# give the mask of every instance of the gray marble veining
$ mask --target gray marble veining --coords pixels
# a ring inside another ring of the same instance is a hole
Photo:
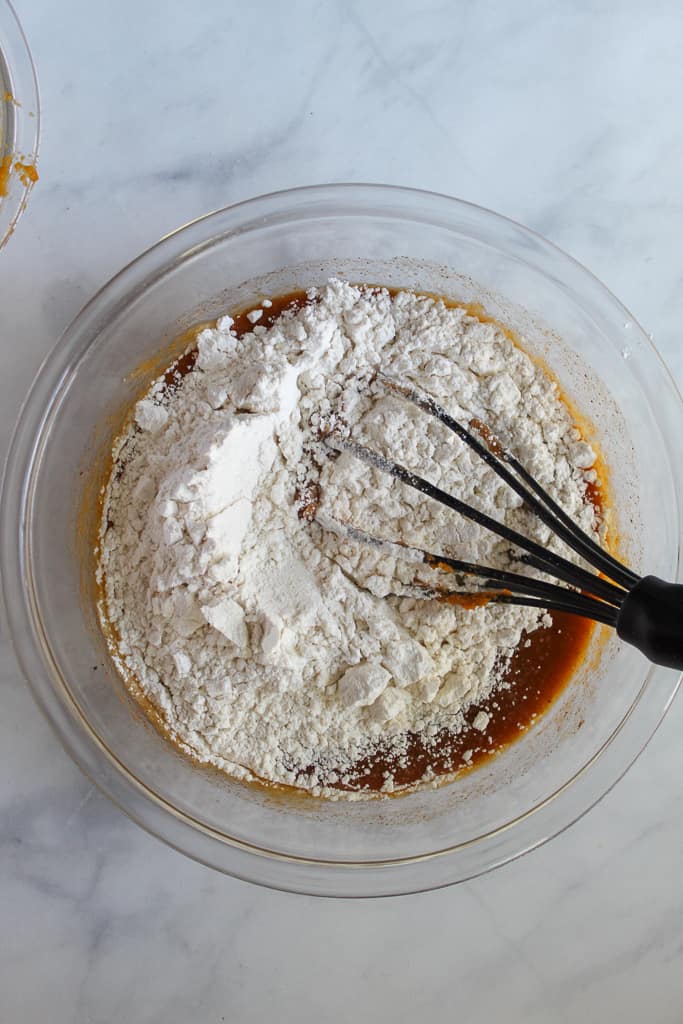
[[[651,332],[676,376],[683,384],[683,192],[681,10],[676,0],[650,4],[552,0],[419,3],[409,0],[354,2],[155,3],[16,0],[40,73],[44,119],[39,183],[13,239],[0,258],[0,315],[3,369],[0,379],[0,443],[3,453],[23,395],[42,358],[83,303],[120,266],[172,228],[213,208],[266,191],[329,179],[387,181],[451,193],[499,210],[539,230],[598,273]],[[683,890],[679,884],[683,839],[683,703],[679,700],[636,767],[596,809],[554,842],[500,871],[451,890],[390,901],[334,903],[266,891],[217,875],[168,849],[133,825],[86,781],[54,739],[22,681],[5,635],[0,632],[0,1022],[71,1024],[300,1021],[305,1024],[358,1020],[549,1024],[601,1022],[679,1024],[683,1017]]]

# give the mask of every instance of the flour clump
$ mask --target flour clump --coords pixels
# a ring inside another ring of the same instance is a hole
[[[114,447],[114,469],[106,486],[98,555],[102,620],[123,677],[156,708],[173,740],[195,757],[241,778],[295,785],[318,795],[359,797],[374,789],[392,793],[417,741],[424,750],[469,727],[483,740],[492,712],[483,706],[505,682],[506,667],[521,641],[548,626],[549,616],[536,609],[490,604],[469,608],[422,599],[419,588],[444,575],[403,556],[398,547],[368,545],[330,524],[348,524],[390,541],[519,572],[518,554],[509,544],[325,442],[340,432],[370,446],[548,547],[558,544],[493,472],[441,424],[378,384],[378,373],[387,373],[428,393],[458,420],[485,424],[520,459],[574,519],[588,531],[603,528],[585,489],[595,481],[595,453],[577,428],[552,379],[496,325],[432,297],[332,280],[289,309],[273,315],[270,299],[249,313],[242,332],[228,314],[198,334],[193,366],[169,385],[169,375],[152,384]],[[382,786],[368,786],[359,767],[382,755]]]

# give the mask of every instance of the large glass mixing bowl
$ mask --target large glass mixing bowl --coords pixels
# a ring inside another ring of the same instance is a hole
[[[679,676],[651,665],[612,635],[597,636],[586,664],[549,713],[521,740],[451,785],[394,799],[339,804],[265,792],[190,763],[162,738],[128,694],[110,660],[94,614],[91,533],[97,510],[96,481],[121,416],[153,373],[170,359],[170,343],[188,326],[264,296],[316,284],[337,273],[357,280],[427,290],[484,306],[486,311],[521,333],[531,351],[546,360],[592,427],[609,465],[621,552],[636,568],[680,581],[682,464],[676,446],[683,424],[680,396],[650,341],[623,306],[586,270],[543,239],[503,217],[449,197],[384,186],[335,185],[306,188],[264,196],[212,214],[166,237],[111,280],[82,311],[43,365],[24,406],[9,455],[2,501],[1,546],[4,593],[16,651],[33,692],[67,749],[89,777],[137,822],[184,853],[230,874],[271,886],[316,894],[365,896],[409,892],[441,886],[484,872],[540,844],[579,817],[615,783],[649,740],[677,690]]]

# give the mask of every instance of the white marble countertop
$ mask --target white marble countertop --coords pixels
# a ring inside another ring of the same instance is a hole
[[[110,275],[166,231],[213,208],[282,187],[331,180],[387,181],[451,193],[501,211],[542,232],[596,272],[640,319],[683,384],[683,192],[681,14],[679,2],[597,4],[582,0],[488,0],[427,5],[407,0],[277,3],[178,2],[16,0],[42,80],[43,132],[39,183],[13,239],[1,256],[0,442],[3,452],[23,395],[40,361],[78,309]],[[19,674],[5,633],[0,644],[0,1023],[105,1024],[116,1022],[336,1022],[357,1021],[564,1024],[601,1022],[679,1024],[683,1017],[683,771],[683,702],[680,698],[647,750],[619,786],[578,824],[546,847],[484,878],[433,894],[382,901],[333,902],[267,891],[221,876],[176,854],[132,824],[85,780],[50,732]]]

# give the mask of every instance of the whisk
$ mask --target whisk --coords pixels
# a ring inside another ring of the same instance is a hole
[[[519,561],[557,579],[566,586],[478,564],[375,537],[350,524],[343,524],[348,534],[363,542],[383,546],[387,544],[433,568],[448,570],[475,579],[481,592],[472,604],[496,602],[570,613],[613,627],[621,639],[639,649],[652,663],[683,670],[683,585],[670,583],[651,575],[641,577],[617,560],[573,521],[514,456],[485,425],[475,421],[478,438],[427,395],[408,384],[378,374],[377,383],[440,421],[476,453],[520,498],[529,511],[596,571],[591,571],[550,550],[353,439],[332,434],[326,439],[330,448],[346,452],[500,536],[520,550]],[[436,588],[424,590],[425,596],[452,603],[472,600],[472,591]]]

